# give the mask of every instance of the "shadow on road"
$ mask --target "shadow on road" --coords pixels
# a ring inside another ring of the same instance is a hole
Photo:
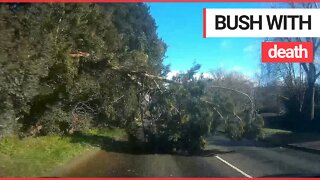
[[[293,133],[283,134],[276,134],[272,135],[265,140],[269,140],[267,141],[272,142],[278,144],[283,144],[300,143],[314,141],[320,141],[320,133],[312,132],[306,132],[302,133],[296,132],[291,132]]]
[[[100,147],[101,149],[106,151],[109,152],[113,152],[131,154],[139,155],[154,154],[168,154],[180,156],[198,156],[205,157],[214,156],[218,154],[230,153],[228,152],[230,151],[224,151],[216,149],[211,149],[203,150],[199,152],[191,154],[183,153],[164,152],[160,150],[158,150],[158,148],[147,143],[139,142],[138,141],[132,142],[125,140],[116,140],[109,137],[98,135],[92,135],[84,134],[80,132],[78,132],[68,136],[71,137],[71,142],[74,143],[88,143],[94,146]]]
[[[241,147],[239,146],[248,147],[258,147],[269,148],[278,147],[275,145],[270,143],[257,141],[253,140],[244,139],[240,140],[232,140],[222,135],[217,135],[219,136],[208,137],[207,140],[208,144],[212,144],[217,146],[234,147]]]
[[[103,150],[105,150],[109,152],[115,152],[133,154],[150,154],[150,153],[144,144],[145,143],[140,143],[136,142],[134,143],[124,140],[116,140],[112,138],[106,136],[98,135],[92,135],[84,134],[80,132],[77,132],[69,136],[71,139],[72,144],[73,143],[87,143],[91,145],[99,147]]]
[[[206,158],[217,154],[226,153],[218,150],[205,150],[195,154],[191,155],[172,153],[166,153],[154,151],[154,148],[150,148],[146,143],[137,142],[133,143],[125,140],[115,140],[106,136],[96,135],[91,135],[79,133],[76,133],[70,136],[72,143],[89,143],[94,146],[101,147],[102,150],[90,152],[73,160],[73,161],[52,173],[52,176],[57,177],[183,177],[225,177],[222,171],[217,169],[212,161],[222,163],[214,158]],[[232,176],[240,176],[229,168],[221,169],[228,172],[224,173]]]

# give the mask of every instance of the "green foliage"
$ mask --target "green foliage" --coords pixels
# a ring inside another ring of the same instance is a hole
[[[204,148],[205,142],[204,137],[210,130],[210,125],[213,124],[213,113],[211,110],[210,105],[203,101],[204,93],[204,83],[195,79],[194,75],[201,66],[196,65],[184,74],[180,74],[176,77],[174,77],[174,82],[167,85],[163,91],[158,92],[153,96],[150,108],[151,122],[149,122],[155,126],[150,127],[149,141],[154,144],[158,151],[172,151],[180,152],[187,151],[192,153]]]
[[[4,128],[0,129],[2,135],[4,131],[11,133],[19,129],[18,122],[22,125],[22,130],[26,132],[31,131],[35,128],[42,129],[37,132],[41,134],[60,133],[67,133],[71,130],[78,130],[90,124],[96,125],[128,127],[127,124],[134,124],[138,117],[138,99],[137,95],[140,90],[137,82],[140,78],[133,80],[124,70],[142,71],[158,75],[162,70],[162,60],[166,47],[164,43],[157,36],[155,23],[148,10],[147,6],[141,3],[133,4],[60,4],[19,4],[15,6],[1,5],[0,22],[1,43],[0,48],[0,123]],[[82,122],[74,123],[75,119],[85,121],[89,119],[92,123]],[[82,53],[87,55],[78,58],[71,56]],[[117,67],[120,71],[114,71]]]
[[[62,138],[58,136],[47,136],[45,137],[33,138],[29,138],[22,140],[13,137],[11,138],[5,138],[0,140],[0,155],[2,163],[0,166],[3,172],[3,176],[8,177],[37,177],[44,176],[52,171],[53,169],[66,163],[75,157],[83,153],[96,148],[89,145],[90,144],[71,143],[69,138]]]
[[[160,151],[196,152],[205,147],[204,135],[214,131],[222,124],[231,137],[237,139],[246,134],[253,136],[259,133],[261,122],[252,111],[246,111],[251,106],[246,96],[236,95],[232,92],[211,89],[211,85],[218,85],[237,89],[248,93],[253,84],[238,74],[230,74],[226,76],[220,77],[213,81],[202,77],[196,78],[200,65],[195,65],[185,73],[181,73],[169,81],[164,79],[169,71],[169,66],[164,66],[162,62],[167,47],[162,40],[158,38],[154,19],[150,16],[148,8],[145,4],[139,3],[118,4],[114,3],[96,4],[51,4],[23,4],[15,6],[4,4],[0,6],[0,31],[1,35],[0,56],[0,133],[14,133],[20,130],[23,135],[36,135],[67,134],[79,131],[84,131],[92,126],[101,128],[106,127],[117,127],[124,128],[130,139],[141,139],[141,136]]]
[[[247,78],[241,74],[236,72],[232,72],[228,73],[221,70],[211,72],[212,78],[206,81],[206,95],[208,99],[214,106],[216,111],[219,115],[222,122],[218,128],[222,129],[226,133],[229,138],[237,140],[243,137],[250,138],[254,139],[262,135],[262,128],[264,124],[263,118],[257,114],[256,105],[254,100],[254,96],[255,92],[253,91],[255,88],[252,81]]]
[[[246,137],[252,139],[257,139],[262,137],[263,135],[263,129],[262,129],[264,126],[264,120],[261,115],[255,114],[255,116],[253,117],[249,117],[247,113],[247,116],[245,118],[245,125],[244,130],[245,128],[244,137]]]
[[[144,127],[147,129],[147,139],[154,148],[159,151],[169,151],[195,153],[204,148],[205,144],[205,136],[219,129],[224,131],[226,135],[233,139],[239,139],[243,137],[252,138],[256,138],[261,135],[263,124],[263,119],[257,115],[254,105],[249,95],[252,86],[251,82],[238,75],[232,74],[220,74],[222,78],[214,78],[208,79],[201,77],[196,79],[196,75],[201,65],[195,65],[185,73],[181,73],[174,77],[172,82],[163,85],[162,91],[157,91],[151,98],[149,111],[150,116]],[[231,85],[237,85],[236,87]]]
[[[228,137],[232,139],[237,140],[241,139],[243,136],[244,131],[245,133],[244,126],[245,126],[244,122],[236,117],[234,117],[226,119],[225,127],[225,131]]]
[[[87,136],[63,136],[51,135],[33,138],[29,137],[22,140],[16,137],[7,137],[0,139],[0,153],[1,163],[0,165],[2,177],[38,177],[50,175],[57,167],[61,166],[84,153],[94,150],[98,150],[103,144],[99,142],[101,138],[94,137],[97,136],[104,138],[109,138],[117,140],[126,138],[125,130],[120,129],[90,129],[83,133]],[[90,138],[91,136],[96,138]]]

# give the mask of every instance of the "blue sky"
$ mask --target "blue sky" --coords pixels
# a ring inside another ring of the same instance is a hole
[[[242,72],[249,76],[253,76],[259,70],[260,55],[260,48],[262,39],[256,38],[203,38],[203,8],[267,8],[272,5],[269,3],[147,3],[150,7],[150,13],[154,18],[158,27],[158,35],[165,41],[168,46],[168,49],[166,55],[165,64],[171,64],[171,71],[184,71],[190,68],[194,61],[202,65],[201,72],[207,72],[213,69],[222,68],[229,71],[233,70]]]

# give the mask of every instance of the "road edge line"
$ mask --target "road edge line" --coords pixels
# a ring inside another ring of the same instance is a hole
[[[232,168],[243,175],[248,178],[253,178],[253,177],[249,175],[233,165],[228,162],[217,155],[215,157]]]

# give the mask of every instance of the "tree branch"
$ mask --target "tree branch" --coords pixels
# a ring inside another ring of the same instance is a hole
[[[320,72],[318,72],[315,77],[316,80],[320,75]]]
[[[305,72],[308,73],[309,71],[308,67],[307,67],[306,63],[301,63],[302,66]]]
[[[224,117],[222,115],[217,109],[213,103],[205,100],[202,100],[202,101],[211,105],[213,109],[220,117],[222,120]]]
[[[252,113],[254,113],[255,109],[254,104],[254,102],[251,97],[247,94],[241,91],[235,89],[219,86],[210,86],[213,88],[218,88],[227,90],[235,92],[243,95],[247,97],[249,100],[251,104]]]

